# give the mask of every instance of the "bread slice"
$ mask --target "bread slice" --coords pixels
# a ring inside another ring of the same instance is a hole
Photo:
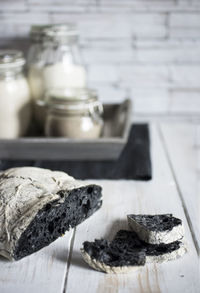
[[[33,253],[46,246],[70,229],[82,222],[100,208],[102,204],[101,195],[101,187],[97,185],[87,185],[83,182],[77,180],[63,172],[53,171],[45,169],[30,167],[8,169],[0,174],[0,254],[11,260],[18,260],[28,255]]]
[[[125,273],[134,271],[146,263],[153,263],[151,262],[160,263],[166,261],[173,260],[180,257],[185,254],[187,250],[185,246],[182,242],[178,241],[168,244],[162,244],[158,245],[150,244],[146,243],[140,239],[136,233],[132,231],[120,230],[111,242],[107,242],[106,240],[96,240],[93,242],[89,242],[87,241],[83,243],[83,247],[81,250],[82,255],[84,259],[92,268],[108,273]]]
[[[139,214],[137,215],[132,214],[127,216],[128,220],[128,223],[131,229],[137,233],[142,240],[148,243],[155,244],[165,243],[166,244],[180,240],[184,237],[184,229],[181,220],[172,216],[172,214],[150,215]]]
[[[160,244],[150,244],[145,242],[139,238],[138,234],[133,231],[121,230],[117,232],[117,233],[113,240],[113,241],[117,247],[121,247],[124,243],[128,243],[129,245],[124,248],[132,251],[140,249],[144,250],[146,255],[146,263],[161,263],[165,261],[175,260],[176,259],[184,255],[187,251],[186,244],[181,242],[182,241],[175,241],[171,243],[167,244],[162,243]]]
[[[102,239],[100,240],[96,240],[93,242],[89,242],[87,241],[83,243],[83,247],[81,250],[82,255],[84,259],[90,266],[96,270],[102,271],[106,273],[114,273],[116,274],[121,273],[125,273],[135,271],[141,266],[145,264],[146,259],[144,250],[140,249],[134,249],[134,251],[127,251],[123,246],[129,245],[128,242],[124,243],[121,247],[115,245],[114,241],[110,242],[106,240]]]

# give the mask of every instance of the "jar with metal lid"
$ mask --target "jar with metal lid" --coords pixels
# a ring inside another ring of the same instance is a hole
[[[78,34],[74,24],[57,24],[53,25],[41,25],[32,26],[30,35],[32,43],[28,53],[28,78],[32,95],[34,99],[42,99],[46,91],[53,88],[75,87],[82,88],[86,86],[86,72],[82,61],[78,43]]]
[[[28,83],[23,73],[23,67],[25,63],[22,52],[15,50],[0,50],[0,138],[16,138],[22,136],[26,133],[30,123],[31,117],[31,101],[29,88]]]
[[[54,90],[49,92],[47,98],[48,98],[47,107],[47,114],[45,126],[45,132],[46,136],[51,136],[64,137],[75,138],[92,139],[97,138],[101,135],[103,124],[103,120],[102,116],[103,110],[102,104],[98,100],[95,91],[87,89],[67,89],[63,90]]]

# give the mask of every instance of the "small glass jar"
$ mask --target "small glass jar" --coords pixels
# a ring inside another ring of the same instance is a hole
[[[14,50],[0,50],[0,138],[16,138],[25,135],[29,126],[31,118],[31,101],[29,87],[26,79],[23,73],[23,67],[25,63],[25,59],[23,57],[22,52]]]
[[[87,89],[68,89],[64,90],[56,90],[50,91],[48,95],[47,109],[47,116],[45,126],[45,132],[46,136],[68,137],[71,138],[94,139],[99,137],[101,135],[103,124],[103,120],[102,116],[103,110],[102,104],[98,100],[95,91]]]
[[[82,88],[86,86],[86,72],[82,61],[78,43],[78,36],[75,25],[71,24],[56,24],[54,25],[32,26],[31,33],[31,38],[32,44],[28,53],[28,78],[32,95],[35,100],[39,99],[43,99],[45,92],[53,88],[58,88],[75,87]]]

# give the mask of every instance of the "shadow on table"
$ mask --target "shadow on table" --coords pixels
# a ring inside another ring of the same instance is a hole
[[[110,224],[107,229],[107,230],[104,235],[99,235],[99,237],[97,238],[101,239],[99,238],[104,238],[110,241],[111,241],[119,230],[131,230],[128,227],[127,219],[118,219],[120,220],[116,220],[111,223]]]
[[[70,261],[70,264],[72,264],[79,267],[88,268],[87,264],[84,261],[81,255],[81,252],[79,251],[73,251],[72,257]],[[65,263],[69,262],[68,261],[68,252],[69,254],[68,250],[63,250],[65,249],[61,250],[60,249],[59,253],[57,253],[55,257],[56,257],[56,259]]]
[[[89,269],[89,267],[83,259],[81,255],[81,252],[79,251],[74,251],[72,257],[71,261],[71,265],[77,266],[85,269]]]
[[[58,251],[57,252],[55,255],[55,258],[60,261],[67,263],[68,259],[68,253],[69,253],[68,249],[61,249]]]

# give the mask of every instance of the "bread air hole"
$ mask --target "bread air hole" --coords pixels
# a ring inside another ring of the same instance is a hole
[[[93,192],[93,186],[92,188],[91,186],[87,188],[87,193],[90,194]]]
[[[54,222],[50,222],[48,226],[48,230],[51,235],[54,231]]]
[[[90,208],[90,202],[89,198],[86,202],[86,204],[85,202],[82,206],[82,211],[85,216],[88,212]]]

